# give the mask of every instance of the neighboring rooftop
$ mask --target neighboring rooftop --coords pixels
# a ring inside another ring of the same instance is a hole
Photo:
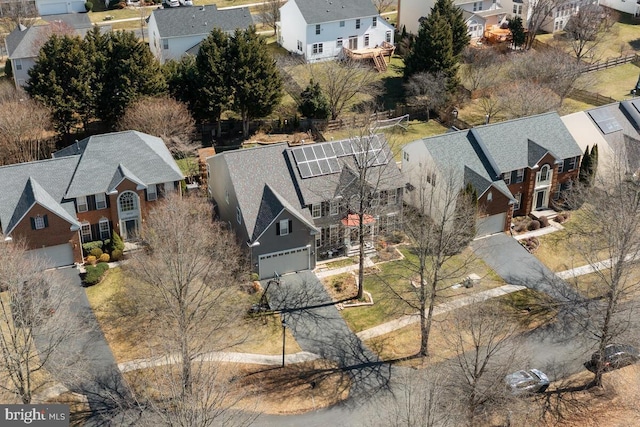
[[[248,7],[218,10],[216,5],[204,5],[202,6],[185,7],[161,9],[155,9],[152,13],[157,25],[159,34],[161,38],[181,37],[197,35],[207,35],[215,28],[219,29],[224,32],[230,33],[238,29],[245,29],[255,24]]]
[[[308,25],[329,22],[369,17],[378,16],[378,12],[371,0],[292,0],[296,3],[305,20]]]

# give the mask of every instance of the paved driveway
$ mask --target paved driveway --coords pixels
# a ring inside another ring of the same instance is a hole
[[[282,276],[280,285],[271,285],[268,290],[268,296],[272,309],[281,310],[287,324],[301,348],[305,351],[317,354],[326,359],[336,362],[340,368],[349,372],[353,380],[351,395],[370,394],[387,387],[389,378],[389,366],[381,364],[378,359],[347,326],[318,278],[309,271]]]
[[[518,241],[506,234],[500,233],[481,239],[473,241],[471,246],[475,254],[491,267],[504,280],[509,284],[524,286],[547,294],[561,302],[577,296],[564,281],[559,278],[533,255],[526,250]]]
[[[75,374],[71,376],[65,374],[61,380],[68,389],[83,394],[87,397],[92,414],[89,425],[101,424],[102,417],[108,419],[119,413],[128,406],[127,402],[131,400],[128,391],[109,346],[90,306],[87,297],[76,268],[65,268],[49,272],[50,275],[59,275],[71,296],[70,315],[74,317],[79,331],[62,343],[61,348],[65,350],[57,356],[74,358],[78,362],[71,366]]]

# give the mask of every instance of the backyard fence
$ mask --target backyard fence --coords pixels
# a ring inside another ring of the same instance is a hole
[[[640,56],[637,54],[628,54],[630,55],[623,56],[616,58],[610,58],[610,59],[585,66],[582,72],[584,73],[596,71],[629,63],[633,63],[636,65],[640,65]]]
[[[600,106],[608,104],[618,102],[615,99],[595,93],[577,89],[572,89],[568,96],[570,98],[596,106]]]

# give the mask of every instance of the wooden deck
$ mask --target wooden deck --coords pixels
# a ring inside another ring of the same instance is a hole
[[[395,50],[395,46],[383,41],[382,46],[378,46],[371,48],[357,49],[353,50],[343,47],[343,51],[346,57],[356,60],[363,60],[372,59],[375,67],[380,72],[385,72],[387,69],[387,65],[391,58]]]

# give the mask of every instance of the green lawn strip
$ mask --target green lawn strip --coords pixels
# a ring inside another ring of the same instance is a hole
[[[528,289],[501,296],[495,299],[504,307],[505,321],[518,321],[522,332],[529,330],[553,320],[556,314],[551,301],[547,295]],[[384,335],[368,340],[364,343],[376,352],[382,360],[389,361],[401,359],[416,355],[420,347],[420,330],[418,324],[414,324]],[[456,356],[455,352],[446,336],[454,330],[451,321],[450,316],[445,314],[436,316],[431,330],[429,347],[430,355],[429,359],[412,359],[402,362],[402,364],[415,365],[433,364]]]
[[[416,262],[416,257],[406,246],[399,249],[406,259],[379,264],[380,273],[365,276],[364,289],[372,294],[374,305],[344,309],[342,315],[347,323],[354,332],[359,332],[387,322],[408,314],[412,314],[416,312],[397,296],[399,295],[414,296],[411,280],[416,280],[411,272]],[[468,289],[463,287],[452,289],[451,286],[462,281],[464,277],[452,278],[443,282],[440,288],[438,304],[443,303],[455,297],[478,292],[499,286],[504,285],[503,281],[479,259],[473,259],[466,267],[467,274],[474,273],[481,277],[480,285]],[[462,263],[468,263],[470,253],[466,252],[451,259],[445,265],[445,269],[458,269]]]
[[[336,269],[349,266],[356,264],[359,260],[355,257],[351,257],[353,258],[348,258],[330,262],[323,264],[323,266],[329,269]]]
[[[640,70],[637,66],[631,63],[625,64],[590,73],[584,74],[578,82],[578,86],[583,86],[588,91],[597,93],[601,95],[611,97],[617,100],[624,100],[630,98],[630,90],[635,88]],[[585,81],[592,84],[584,84]]]
[[[126,281],[124,272],[119,268],[110,269],[104,280],[98,285],[86,288],[87,297],[117,361],[122,362],[135,359],[149,357],[163,348],[157,333],[162,326],[153,313],[139,307],[135,301],[131,301],[124,286],[144,286]],[[227,331],[221,335],[215,344],[216,350],[278,355],[282,350],[282,329],[279,316],[277,315],[242,316],[234,323],[228,326]],[[238,289],[227,296],[224,303],[232,305],[242,312],[246,312],[260,298],[261,293],[250,295]],[[287,331],[287,354],[301,351],[291,333]]]

